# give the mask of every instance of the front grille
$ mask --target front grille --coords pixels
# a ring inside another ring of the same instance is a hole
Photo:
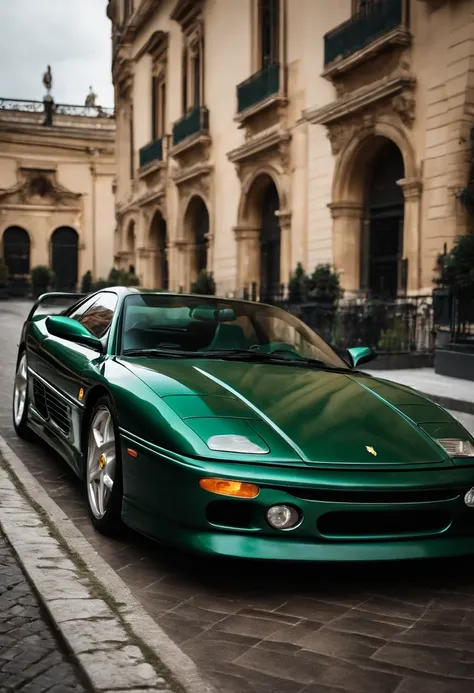
[[[451,520],[449,513],[438,511],[413,511],[330,512],[319,517],[317,521],[317,528],[322,536],[333,539],[354,539],[369,538],[376,539],[391,538],[437,534],[450,526]]]
[[[63,433],[69,436],[70,430],[70,410],[63,400],[54,393],[36,378],[33,378],[33,390],[35,407],[39,413],[45,420],[54,422]]]
[[[462,492],[455,488],[447,489],[426,489],[404,490],[361,490],[353,489],[345,490],[290,488],[285,490],[291,495],[302,500],[340,503],[363,504],[411,504],[456,500]]]

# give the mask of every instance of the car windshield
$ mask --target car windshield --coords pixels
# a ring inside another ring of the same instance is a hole
[[[326,342],[297,318],[284,310],[266,305],[237,300],[195,296],[144,293],[131,295],[125,298],[121,332],[121,351],[125,356],[156,355],[182,357],[200,355],[207,358],[268,359],[276,361],[299,361],[317,364],[323,367],[345,369],[350,368]]]

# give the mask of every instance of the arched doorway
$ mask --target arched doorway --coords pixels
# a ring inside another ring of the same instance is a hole
[[[384,140],[381,144],[372,160],[372,164],[369,168],[367,191],[364,208],[364,220],[362,238],[361,284],[366,287],[372,297],[394,300],[407,279],[402,262],[403,252],[404,202],[403,190],[397,182],[404,178],[404,165],[402,155],[398,147],[389,140]]]
[[[263,192],[261,204],[260,249],[260,300],[268,302],[277,298],[280,293],[280,275],[281,237],[279,221],[277,214],[279,207],[279,198],[277,188],[271,179]]]
[[[27,278],[30,271],[30,238],[28,232],[23,228],[16,226],[11,226],[4,231],[3,238],[3,259],[8,269],[9,281],[9,292],[18,295],[23,295],[27,293],[28,287]]]
[[[60,227],[53,232],[51,239],[51,267],[55,277],[55,285],[57,290],[62,291],[75,291],[78,283],[78,235],[75,229],[68,227]]]
[[[209,214],[206,205],[201,197],[195,196],[190,201],[187,208],[185,216],[185,229],[190,251],[189,256],[190,284],[195,282],[200,272],[207,269],[208,259],[208,236],[210,228]]]
[[[135,225],[134,221],[131,221],[128,226],[127,230],[126,241],[127,263],[126,271],[135,276]]]
[[[167,290],[169,289],[169,275],[168,262],[167,239],[167,227],[166,222],[160,212],[156,212],[153,218],[150,230],[150,243],[151,247],[154,251],[153,256],[153,288]]]

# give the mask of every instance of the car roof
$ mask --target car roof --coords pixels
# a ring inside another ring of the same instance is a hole
[[[175,292],[155,290],[151,290],[135,287],[114,286],[112,287],[108,287],[96,292],[105,291],[113,291],[123,296],[139,294],[146,295],[154,295],[173,296],[181,298],[199,298],[207,300],[218,300],[236,302],[244,304],[249,304],[263,306],[274,307],[268,304],[237,298],[232,298],[216,295],[203,295],[192,293]]]

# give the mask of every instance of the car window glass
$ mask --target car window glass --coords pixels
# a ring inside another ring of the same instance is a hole
[[[95,302],[79,320],[96,338],[102,338],[110,326],[118,299],[116,295],[111,293],[105,293],[96,298]]]
[[[349,367],[326,342],[297,317],[282,309],[237,300],[181,295],[157,294],[139,294],[126,297],[124,304],[124,315],[121,334],[121,350],[171,349],[189,351],[251,350],[266,353],[294,352],[300,356],[321,361],[331,367],[344,368]]]
[[[81,317],[97,300],[97,295],[94,295],[93,297],[83,302],[77,309],[70,313],[67,313],[67,316],[75,320],[79,321]]]

